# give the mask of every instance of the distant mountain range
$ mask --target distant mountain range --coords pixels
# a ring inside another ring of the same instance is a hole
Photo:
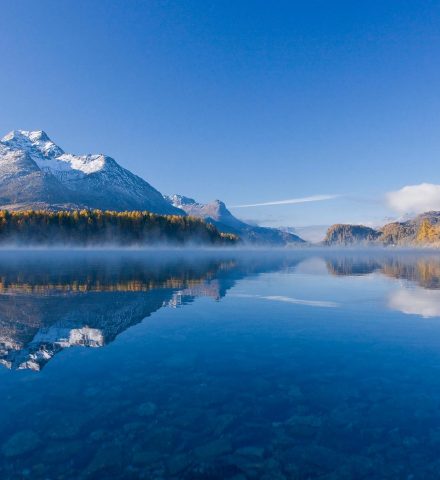
[[[436,247],[440,246],[440,212],[436,211],[431,211],[419,215],[412,219],[401,222],[391,222],[377,229],[361,225],[343,224],[336,224],[331,226],[328,230],[325,238],[323,244],[329,246],[354,246],[358,245],[373,246],[431,246]]]
[[[250,225],[233,216],[222,201],[216,200],[207,204],[198,203],[194,199],[177,194],[165,197],[172,206],[180,209],[189,215],[204,219],[206,222],[211,223],[216,226],[219,231],[226,233],[231,233],[239,236],[244,242],[256,244],[266,244],[282,246],[292,244],[305,244],[305,241],[295,234],[277,229]]]
[[[42,131],[14,130],[0,140],[0,209],[15,210],[41,209],[54,211],[80,209],[93,209],[123,211],[147,211],[158,214],[189,215],[200,218],[216,226],[221,232],[237,234],[244,242],[255,244],[265,244],[278,246],[306,243],[299,237],[289,232],[246,224],[232,215],[223,202],[217,200],[208,204],[201,204],[192,199],[178,195],[164,196],[144,180],[121,166],[112,158],[103,154],[91,155],[76,155],[65,152],[58,146]]]

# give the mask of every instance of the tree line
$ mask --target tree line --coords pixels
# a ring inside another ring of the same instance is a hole
[[[0,244],[16,244],[22,246],[47,245],[92,246],[96,245],[141,246],[159,244],[181,245],[188,244],[233,245],[239,240],[236,236],[219,232],[216,227],[192,216],[162,215],[155,214],[145,211],[119,211],[83,210],[63,211],[32,210],[16,211],[0,210]]]

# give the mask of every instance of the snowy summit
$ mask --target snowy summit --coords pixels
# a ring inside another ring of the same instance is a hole
[[[95,208],[120,211],[125,210],[144,210],[164,214],[182,214],[181,210],[177,209],[164,200],[161,194],[144,180],[122,167],[111,157],[100,154],[76,155],[65,152],[49,138],[44,131],[13,130],[0,140],[0,207],[11,209],[42,208],[56,209],[69,208]]]

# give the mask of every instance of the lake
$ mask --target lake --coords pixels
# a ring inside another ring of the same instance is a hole
[[[240,480],[439,479],[440,464],[440,255],[432,252],[396,251],[246,251],[89,251],[85,252],[5,251],[0,253],[0,473],[1,479],[213,479]]]

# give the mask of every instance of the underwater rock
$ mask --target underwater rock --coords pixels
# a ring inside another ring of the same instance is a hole
[[[162,455],[160,452],[149,450],[147,451],[137,451],[133,453],[132,458],[132,462],[137,465],[149,465],[154,464],[158,462],[162,459]]]
[[[246,446],[248,447],[243,447],[236,450],[236,453],[243,456],[261,458],[264,456],[264,448],[260,447],[252,446]]]
[[[73,415],[61,419],[60,421],[53,425],[49,427],[48,435],[51,439],[58,440],[72,439],[76,437],[80,434],[82,428],[86,423],[86,419],[82,418]]]
[[[217,435],[221,435],[232,424],[235,418],[234,415],[228,414],[225,414],[218,416],[215,423],[214,432]]]
[[[156,413],[157,409],[157,407],[154,403],[150,402],[145,402],[138,407],[137,412],[139,416],[146,417],[152,416]]]
[[[90,440],[91,440],[94,442],[102,441],[102,440],[106,438],[107,433],[106,431],[102,429],[98,429],[91,432],[89,436]]]
[[[320,417],[309,415],[293,415],[287,422],[287,426],[289,430],[292,434],[299,436],[307,437],[314,436],[318,431],[322,424],[322,421]]]
[[[65,442],[52,444],[48,445],[42,455],[42,459],[43,459],[45,463],[52,463],[67,462],[73,458],[81,452],[83,448],[83,443],[79,441],[69,442]]]
[[[292,385],[287,392],[289,397],[294,400],[299,400],[303,399],[303,394],[301,390],[298,386],[294,385]]]
[[[189,467],[192,463],[192,459],[187,455],[181,454],[179,455],[172,455],[167,463],[167,469],[170,475],[176,475],[180,473]]]
[[[138,421],[140,422],[134,421],[136,422],[130,422],[123,425],[123,431],[126,433],[142,432],[145,428],[145,423]]]
[[[123,462],[123,458],[121,448],[115,445],[104,445],[97,451],[92,459],[86,468],[85,473],[86,477],[89,476],[94,477],[97,473],[101,474],[106,471],[110,471],[113,469],[119,469]]]
[[[246,472],[246,475],[251,476],[256,474],[261,471],[265,463],[263,458],[245,456],[235,453],[230,455],[225,458],[226,463],[235,467],[242,472]]]
[[[31,430],[24,430],[19,432],[18,432],[9,438],[3,445],[1,450],[4,456],[9,457],[14,457],[23,455],[32,451],[36,449],[40,444],[40,439],[38,435]]]
[[[344,457],[337,452],[328,448],[318,445],[311,445],[306,447],[295,447],[296,452],[304,463],[310,464],[327,471],[331,471],[335,469],[344,461]]]
[[[157,450],[163,454],[175,453],[176,443],[178,439],[178,432],[174,428],[165,426],[149,430],[145,432],[143,440],[145,445],[148,445],[149,449]]]
[[[222,439],[215,440],[199,447],[194,450],[195,455],[201,459],[206,458],[218,457],[225,454],[230,452],[232,449],[230,440],[225,438],[220,438]]]

